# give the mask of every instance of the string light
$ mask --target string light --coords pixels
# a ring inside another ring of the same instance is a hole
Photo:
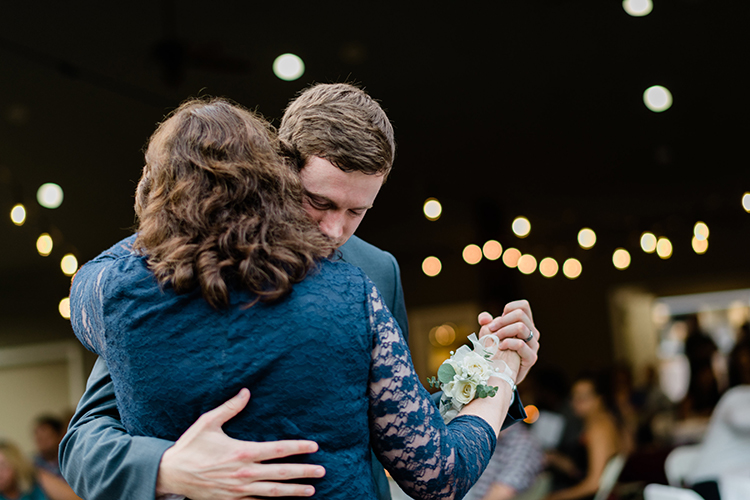
[[[42,233],[38,238],[36,243],[36,247],[38,252],[41,256],[49,256],[53,248],[53,241],[51,237],[48,233]]]
[[[656,251],[657,244],[657,240],[656,236],[652,233],[648,232],[644,232],[641,236],[640,243],[642,250],[647,253],[652,253]]]
[[[480,262],[482,258],[482,249],[478,245],[474,244],[468,244],[463,250],[462,255],[465,262],[471,265],[474,265]]]
[[[554,258],[548,257],[541,260],[539,267],[540,273],[547,278],[552,278],[557,274],[559,270],[559,266],[557,262]]]
[[[305,66],[301,58],[295,54],[287,53],[279,56],[274,60],[273,69],[274,74],[280,79],[286,81],[291,81],[296,80],[304,74]]]
[[[653,7],[652,0],[624,0],[622,3],[624,10],[630,15],[634,17],[642,17],[648,15],[652,11]]]
[[[595,245],[596,241],[596,234],[592,229],[588,228],[584,228],[579,231],[578,236],[578,242],[582,249],[590,249]]]
[[[695,224],[694,229],[694,237],[702,241],[707,239],[709,235],[709,230],[708,226],[704,223],[699,221]]]
[[[18,226],[22,226],[25,222],[26,218],[26,210],[23,204],[20,203],[13,206],[11,210],[10,215],[11,220],[14,224]]]
[[[500,258],[502,254],[503,250],[502,245],[498,241],[494,240],[489,240],[483,245],[482,250],[484,257],[489,260],[494,261]]]
[[[37,192],[37,201],[42,206],[49,209],[56,209],[62,204],[64,195],[62,189],[59,185],[52,183],[46,183],[41,185]]]
[[[673,100],[671,92],[666,88],[658,85],[650,87],[644,91],[643,97],[644,103],[649,110],[659,113],[665,111],[671,107]]]
[[[60,301],[58,306],[58,310],[61,316],[65,319],[70,319],[70,300],[67,296]]]
[[[517,266],[520,258],[522,254],[518,249],[514,248],[509,248],[505,250],[502,258],[503,262],[507,267],[512,268],[518,267]]]
[[[746,212],[750,212],[750,192],[747,192],[743,194],[742,201],[742,205],[744,209]]]
[[[564,262],[563,267],[563,273],[567,278],[572,280],[577,278],[581,275],[582,271],[582,264],[577,259],[573,258],[569,258]]]
[[[614,265],[617,269],[622,270],[627,269],[631,262],[631,257],[629,253],[625,248],[619,248],[614,251],[612,259]]]
[[[517,265],[520,272],[526,275],[530,275],[536,270],[537,266],[537,260],[532,255],[528,254],[523,254],[520,258]]]
[[[512,225],[512,229],[515,235],[521,238],[527,237],[531,230],[531,226],[529,221],[526,217],[520,216],[513,221]]]
[[[435,221],[439,219],[442,213],[442,207],[440,203],[437,199],[433,198],[428,198],[425,202],[423,207],[423,211],[426,218],[431,221]]]
[[[432,277],[436,276],[441,273],[442,267],[442,263],[437,257],[431,256],[426,258],[425,258],[422,264],[422,269],[425,275]]]
[[[664,237],[658,239],[656,251],[660,258],[664,259],[668,259],[672,256],[673,248],[670,240]]]
[[[71,276],[75,274],[78,269],[78,262],[75,256],[69,253],[63,256],[61,260],[61,268],[63,272],[66,276]]]
[[[693,236],[691,244],[693,249],[695,253],[700,255],[705,254],[708,248],[708,240],[706,239],[701,240],[694,236]]]

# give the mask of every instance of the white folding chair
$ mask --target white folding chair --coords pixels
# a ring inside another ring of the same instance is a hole
[[[650,484],[645,487],[643,494],[644,496],[644,500],[704,500],[701,496],[692,490],[657,484]]]
[[[593,500],[606,500],[610,494],[617,482],[626,462],[627,456],[624,454],[618,454],[613,457],[607,462],[600,478],[600,483],[599,488]]]
[[[680,446],[671,451],[667,457],[665,463],[665,472],[669,485],[677,487],[681,487],[685,478],[692,469],[699,452],[700,444],[694,445],[686,445]]]

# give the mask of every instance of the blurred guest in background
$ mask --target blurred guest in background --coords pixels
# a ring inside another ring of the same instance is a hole
[[[720,395],[718,380],[714,371],[714,356],[719,351],[713,339],[700,328],[698,316],[693,314],[687,317],[688,334],[685,343],[685,354],[688,359],[690,368],[690,380],[687,394],[680,405],[681,418],[702,417],[708,417],[718,402]]]
[[[495,451],[485,471],[478,481],[466,495],[465,500],[510,500],[531,486],[543,467],[543,454],[541,446],[528,429],[525,424],[518,424],[504,430],[499,437]]]
[[[739,385],[727,391],[721,399],[711,418],[708,430],[702,442],[696,459],[692,466],[691,471],[686,478],[686,482],[706,500],[719,500],[720,496],[719,492],[723,482],[729,483],[736,478],[743,480],[746,486],[742,496],[733,495],[737,498],[750,498],[750,446],[750,385]]]
[[[58,451],[61,440],[65,433],[65,429],[62,420],[52,415],[42,415],[36,419],[34,430],[34,440],[37,452],[34,458],[34,465],[38,468],[49,472],[62,478],[58,460]]]
[[[578,378],[572,389],[572,404],[575,414],[583,420],[584,428],[579,440],[578,450],[571,457],[555,452],[548,452],[547,459],[549,467],[556,475],[558,488],[560,484],[560,477],[565,477],[571,486],[559,489],[546,496],[547,500],[570,500],[591,498],[598,490],[601,475],[608,461],[622,451],[621,434],[622,427],[616,416],[613,404],[613,392],[611,386],[611,377],[600,374],[587,374]]]
[[[731,388],[738,385],[750,385],[750,335],[748,332],[750,325],[746,323],[741,328],[736,343],[729,356],[729,384]]]
[[[26,458],[15,444],[8,441],[0,441],[0,500],[49,500],[36,482],[33,466]]]

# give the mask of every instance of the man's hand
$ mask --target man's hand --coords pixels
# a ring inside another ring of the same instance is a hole
[[[481,312],[477,320],[481,326],[479,338],[494,333],[501,341],[499,349],[515,350],[522,359],[516,380],[516,385],[524,380],[529,370],[537,361],[537,354],[540,346],[539,341],[540,335],[539,330],[535,327],[530,306],[527,300],[521,300],[508,303],[505,307],[502,315],[494,318],[487,312]],[[533,337],[527,342],[524,341],[533,333]]]
[[[247,442],[231,438],[223,432],[222,425],[240,412],[251,398],[248,389],[242,389],[239,394],[217,408],[202,415],[164,454],[160,463],[156,489],[157,496],[171,493],[185,496],[193,500],[245,500],[255,498],[254,495],[269,497],[294,496],[310,496],[314,494],[313,486],[278,482],[302,478],[318,478],[325,475],[325,470],[322,466],[306,464],[263,464],[264,461],[300,454],[313,453],[318,450],[317,443],[310,441]]]

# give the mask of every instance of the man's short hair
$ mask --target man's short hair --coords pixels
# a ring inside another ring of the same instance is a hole
[[[305,90],[288,105],[281,122],[279,136],[283,149],[297,169],[301,169],[312,155],[324,158],[343,171],[358,171],[368,174],[382,174],[386,178],[394,162],[395,146],[393,127],[381,106],[364,91],[350,84],[317,84]]]

